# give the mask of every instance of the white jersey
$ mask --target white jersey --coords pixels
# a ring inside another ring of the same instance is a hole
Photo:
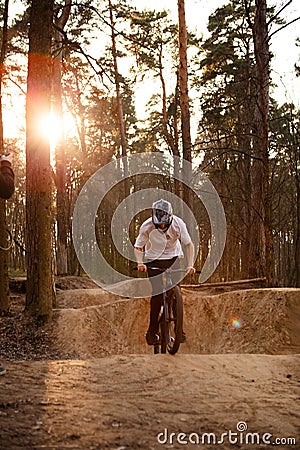
[[[145,256],[147,260],[162,259],[170,259],[174,257],[183,257],[183,252],[181,244],[187,245],[191,242],[191,238],[188,232],[185,222],[180,218],[176,216],[174,216],[171,224],[167,231],[165,232],[156,228],[151,217],[141,225],[139,233],[134,246],[137,248],[145,248]]]

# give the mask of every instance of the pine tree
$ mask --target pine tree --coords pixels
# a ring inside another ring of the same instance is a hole
[[[7,313],[9,309],[9,289],[8,266],[8,242],[7,235],[6,204],[6,200],[0,198],[0,313]],[[7,40],[8,38],[7,34],[8,28],[8,14],[9,0],[5,0],[3,18],[2,39],[0,61],[0,155],[4,154],[3,126],[2,103],[2,93],[4,70],[5,59],[7,51]]]
[[[270,215],[269,173],[268,134],[269,111],[270,61],[270,55],[267,22],[267,5],[266,0],[255,0],[255,7],[254,20],[252,24],[248,9],[248,20],[252,29],[254,46],[255,62],[255,101],[252,130],[253,136],[253,158],[251,168],[251,194],[250,248],[250,277],[266,276],[268,285],[272,285],[272,239]]]
[[[26,158],[27,162],[26,177],[26,211],[27,227],[26,231],[27,253],[27,279],[26,308],[38,323],[44,323],[52,318],[52,306],[54,295],[52,261],[52,221],[51,217],[52,189],[52,175],[50,165],[50,145],[48,140],[40,134],[39,125],[40,116],[47,116],[50,112],[51,78],[51,39],[53,19],[53,0],[32,0],[30,18],[28,66],[27,99],[27,113]]]
[[[55,178],[56,184],[56,207],[57,229],[57,239],[56,260],[57,274],[64,275],[68,273],[67,243],[68,227],[67,216],[66,179],[66,161],[64,135],[63,127],[61,125],[61,133],[58,142],[56,142],[55,154],[56,174]],[[53,62],[53,76],[52,81],[53,103],[53,112],[58,124],[63,124],[63,103],[62,80],[62,65],[63,41],[63,33],[71,11],[71,0],[65,0],[64,6],[57,12],[54,23],[55,28],[54,37],[54,45],[52,51],[54,55]]]
[[[254,65],[254,60],[251,30],[245,21],[245,11],[240,2],[234,0],[218,9],[210,16],[208,27],[210,35],[203,44],[204,56],[200,54],[200,64],[203,74],[199,81],[195,79],[194,83],[201,91],[201,103],[203,116],[199,124],[199,131],[197,145],[204,153],[202,169],[208,171],[212,180],[221,196],[226,209],[228,230],[227,237],[227,246],[231,249],[235,249],[233,257],[230,250],[224,255],[223,262],[224,276],[229,278],[238,277],[246,278],[249,273],[250,189],[251,144],[252,122],[254,107],[253,83]]]

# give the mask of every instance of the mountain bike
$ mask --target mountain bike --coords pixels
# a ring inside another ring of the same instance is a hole
[[[173,355],[177,353],[182,342],[183,312],[183,304],[181,290],[179,285],[173,286],[172,275],[176,272],[186,272],[186,269],[163,269],[151,266],[151,270],[156,270],[162,274],[162,281],[163,285],[162,296],[162,302],[159,315],[159,340],[154,346],[154,354],[162,353],[166,353],[166,350]]]

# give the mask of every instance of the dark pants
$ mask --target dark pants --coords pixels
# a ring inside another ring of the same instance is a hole
[[[152,294],[150,302],[150,319],[149,330],[154,333],[158,333],[158,318],[162,302],[163,296],[161,292],[162,288],[162,274],[155,270],[151,269],[151,266],[163,269],[166,269],[170,267],[174,264],[173,268],[178,268],[179,266],[178,257],[171,258],[173,259],[158,260],[150,261],[146,262],[149,280],[150,280],[152,288]],[[178,282],[181,276],[177,275]],[[174,282],[177,284],[176,280],[172,277]]]

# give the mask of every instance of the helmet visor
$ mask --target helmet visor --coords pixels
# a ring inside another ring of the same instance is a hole
[[[170,225],[171,221],[172,221],[172,217],[170,214],[163,210],[159,209],[154,209],[153,212],[153,221],[155,225],[159,225],[163,224]]]

